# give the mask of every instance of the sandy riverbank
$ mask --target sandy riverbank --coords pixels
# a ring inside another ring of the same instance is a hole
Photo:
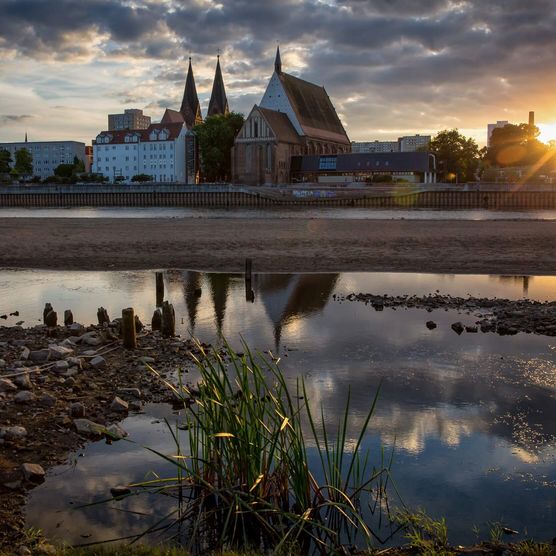
[[[254,270],[262,272],[381,271],[460,273],[556,274],[556,221],[446,221],[293,219],[154,219],[0,218],[0,267],[75,269],[121,269],[182,268],[223,271],[242,271],[245,257],[253,258]]]

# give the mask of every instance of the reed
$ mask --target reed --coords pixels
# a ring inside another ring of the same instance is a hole
[[[145,533],[165,527],[173,539],[195,554],[227,549],[251,549],[276,552],[331,553],[355,544],[362,548],[370,548],[377,535],[363,517],[363,507],[374,514],[388,508],[386,489],[390,476],[391,458],[387,463],[382,453],[378,466],[371,467],[369,450],[363,448],[365,436],[378,399],[378,390],[363,421],[361,429],[355,436],[349,432],[350,396],[335,431],[326,426],[323,412],[316,416],[309,406],[306,386],[301,379],[290,389],[275,360],[251,353],[246,345],[241,356],[228,346],[219,352],[206,353],[198,343],[201,357],[192,356],[200,374],[198,391],[183,384],[181,376],[177,387],[167,383],[185,409],[187,431],[183,439],[170,425],[176,448],[175,454],[168,455],[151,450],[173,465],[176,476],[133,485],[134,489],[146,489],[176,496],[178,508]],[[309,464],[310,451],[317,454],[312,469]]]

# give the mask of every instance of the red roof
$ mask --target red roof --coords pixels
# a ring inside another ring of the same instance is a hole
[[[140,142],[149,142],[151,141],[149,137],[153,130],[166,130],[170,133],[166,140],[175,140],[179,135],[184,125],[184,122],[174,122],[170,123],[165,123],[151,124],[147,129],[133,130],[114,130],[102,131],[97,135],[107,135],[111,137],[109,144],[116,144],[125,143],[125,137],[132,134],[140,136]],[[95,145],[97,140],[92,140]]]

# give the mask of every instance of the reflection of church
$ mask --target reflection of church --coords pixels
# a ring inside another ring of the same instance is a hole
[[[326,90],[322,87],[283,72],[279,48],[276,53],[275,70],[259,105],[254,106],[236,138],[232,154],[232,173],[234,181],[255,185],[278,183],[288,183],[290,179],[290,160],[293,155],[324,155],[350,152],[351,144]]]

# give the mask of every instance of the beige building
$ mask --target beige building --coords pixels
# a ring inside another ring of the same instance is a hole
[[[112,131],[119,130],[130,130],[147,129],[151,124],[151,118],[143,114],[143,111],[138,109],[125,109],[123,114],[112,114],[108,115],[108,130]]]
[[[350,152],[351,144],[340,120],[324,88],[282,72],[280,53],[278,48],[275,63],[275,70],[259,105],[255,105],[236,138],[232,152],[232,169],[233,181],[255,185],[286,183],[290,182],[290,164],[292,156],[299,155],[333,154]]]

